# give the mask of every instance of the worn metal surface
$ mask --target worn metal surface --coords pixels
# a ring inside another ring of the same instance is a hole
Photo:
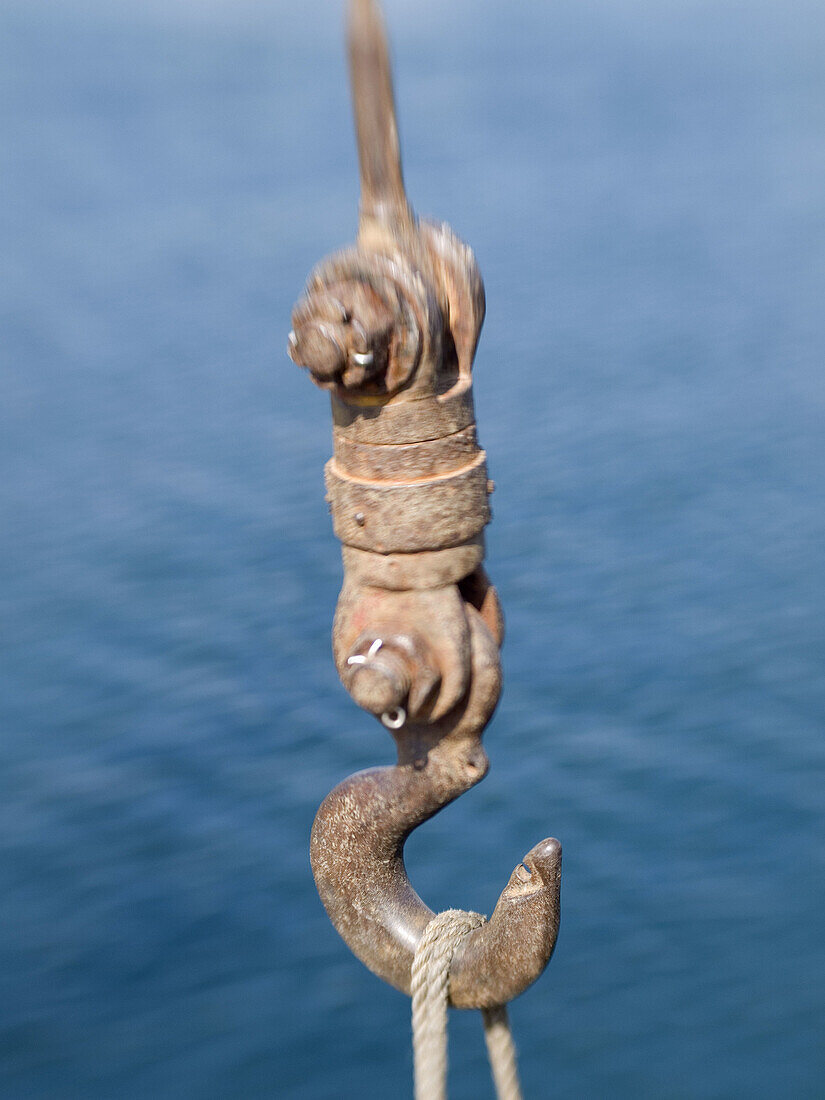
[[[351,6],[350,55],[362,188],[358,244],[319,263],[293,313],[288,353],[332,399],[334,453],[325,474],[335,533],[342,542],[345,577],[335,617],[332,645],[339,674],[354,700],[381,720],[397,741],[398,764],[353,775],[333,790],[318,811],[311,837],[311,861],[320,896],[339,933],[368,967],[401,990],[409,992],[412,956],[432,913],[411,887],[403,863],[403,846],[409,832],[484,777],[489,766],[480,738],[497,704],[501,687],[500,649],[504,625],[497,595],[483,570],[483,529],[490,519],[486,457],[476,438],[470,371],[484,315],[484,289],[473,253],[447,227],[416,220],[404,190],[386,39],[375,0],[354,0]],[[451,1003],[458,1007],[487,1007],[508,1002],[539,975],[553,952],[559,923],[560,844],[549,838],[532,849],[514,871],[489,921],[467,935],[453,958],[450,982]]]

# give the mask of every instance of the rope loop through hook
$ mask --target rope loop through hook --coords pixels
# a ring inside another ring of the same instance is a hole
[[[415,1100],[447,1100],[447,1022],[450,966],[454,952],[465,935],[486,922],[486,917],[475,912],[452,909],[436,915],[427,926],[414,955],[411,974],[413,1044],[414,1060]],[[506,1009],[504,1005],[482,1010],[486,1044],[498,1100],[522,1100],[517,1068],[516,1054]]]

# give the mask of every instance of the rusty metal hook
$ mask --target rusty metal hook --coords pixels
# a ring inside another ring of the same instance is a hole
[[[332,398],[334,453],[325,473],[335,533],[341,539],[345,575],[332,634],[338,672],[354,700],[383,721],[397,742],[398,764],[357,773],[336,787],[320,806],[311,835],[311,861],[320,896],[335,927],[357,956],[374,972],[407,994],[414,951],[433,914],[413,890],[404,867],[403,846],[410,832],[484,777],[489,765],[480,738],[500,698],[503,621],[497,595],[483,570],[483,530],[490,517],[486,456],[477,443],[470,370],[485,311],[483,284],[473,254],[448,228],[415,219],[404,189],[386,38],[376,0],[351,0],[350,57],[361,176],[361,206],[357,246],[324,260],[310,276],[305,296],[295,307],[288,352]],[[507,1003],[538,977],[552,954],[558,930],[561,849],[557,840],[547,839],[532,848],[514,870],[490,920],[467,934],[451,960],[450,1000],[457,1007],[484,1008]]]
[[[332,922],[353,952],[374,972],[401,991],[410,994],[410,973],[415,948],[434,914],[411,887],[404,864],[403,846],[411,831],[482,779],[488,770],[488,760],[481,743],[481,730],[497,701],[501,685],[497,644],[474,608],[469,608],[472,656],[471,689],[460,705],[439,723],[411,722],[395,733],[398,749],[398,765],[362,771],[348,778],[330,793],[318,811],[311,835],[311,862],[319,893]],[[485,1008],[509,1002],[538,977],[552,954],[558,929],[561,848],[557,840],[548,839],[535,846],[516,867],[489,921],[465,936],[450,964],[450,1001],[457,1008]]]

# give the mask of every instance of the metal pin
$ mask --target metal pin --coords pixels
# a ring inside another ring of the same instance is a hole
[[[391,730],[395,730],[399,729],[404,725],[407,716],[405,708],[398,706],[384,712],[381,716],[381,721],[384,726]]]

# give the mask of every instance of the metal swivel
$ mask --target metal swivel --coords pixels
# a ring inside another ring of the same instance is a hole
[[[408,994],[413,953],[433,914],[410,886],[402,852],[409,833],[485,776],[489,764],[480,739],[500,697],[503,621],[497,595],[483,568],[485,526],[490,518],[486,456],[477,439],[470,372],[485,310],[483,283],[473,254],[447,227],[416,220],[404,190],[386,39],[374,0],[353,0],[350,30],[350,59],[361,178],[360,222],[356,246],[325,259],[310,276],[305,295],[294,309],[288,352],[331,397],[334,451],[325,474],[335,533],[341,541],[345,577],[335,616],[332,645],[339,674],[353,699],[388,728],[397,743],[397,764],[358,773],[337,786],[320,806],[312,831],[311,861],[320,896],[336,928],[358,957],[374,972]],[[553,951],[559,922],[560,845],[546,838],[519,861],[489,920],[464,936],[450,966],[450,999],[454,1006],[484,1008],[505,1004],[539,976]]]

